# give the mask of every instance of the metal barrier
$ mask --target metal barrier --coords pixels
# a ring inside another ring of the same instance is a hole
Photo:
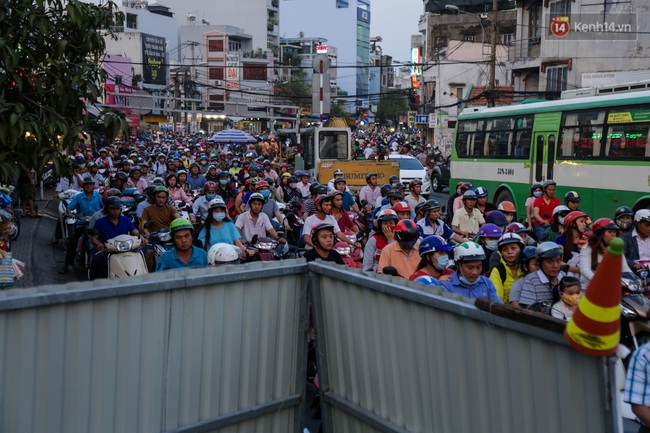
[[[531,432],[614,432],[619,418],[615,407],[609,407],[608,385],[613,379],[613,369],[608,360],[586,356],[567,346],[562,335],[480,311],[466,299],[427,286],[428,293],[420,290],[425,286],[388,277],[372,277],[344,268],[334,268],[318,263],[310,263],[309,267],[317,276],[311,280],[320,359],[319,376],[322,394],[323,424],[326,432]]]
[[[0,432],[122,432],[172,432],[243,431],[286,432],[300,430],[306,387],[306,287],[304,262],[288,261],[276,264],[260,264],[168,272],[122,281],[83,283],[4,292],[0,297],[0,399]]]
[[[0,428],[2,432],[92,433],[115,432],[300,432],[305,411],[308,286],[317,330],[323,424],[326,432],[525,432],[615,432],[618,417],[608,392],[614,371],[606,360],[585,356],[569,347],[560,334],[483,312],[460,296],[386,276],[369,276],[349,268],[297,260],[160,273],[122,281],[105,281],[10,291],[0,293]]]

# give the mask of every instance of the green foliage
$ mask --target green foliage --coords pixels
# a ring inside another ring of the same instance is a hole
[[[274,84],[274,93],[277,98],[288,102],[294,105],[299,105],[303,108],[311,108],[312,102],[312,92],[311,85],[307,80],[307,75],[305,71],[301,69],[297,69],[293,73],[291,77],[288,81],[277,80]]]
[[[90,130],[96,120],[85,111],[85,100],[95,102],[101,96],[105,74],[101,67],[105,46],[103,34],[116,17],[116,6],[110,1],[98,6],[75,0],[5,0],[0,3],[0,21],[3,31],[0,37],[0,146],[2,153],[0,177],[6,179],[32,167],[40,170],[46,161],[58,159],[57,155],[66,149],[72,149],[80,132]],[[109,128],[126,128],[126,120],[112,113],[105,113],[104,122]]]
[[[401,92],[392,92],[382,96],[378,105],[378,114],[384,121],[391,120],[396,124],[398,123],[399,116],[408,114],[408,100],[406,95]]]
[[[330,118],[343,118],[347,122],[352,118],[345,108],[345,104],[341,104],[333,103],[331,105]]]

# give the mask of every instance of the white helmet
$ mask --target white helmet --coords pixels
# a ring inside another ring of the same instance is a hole
[[[456,262],[467,261],[485,260],[485,253],[482,247],[473,242],[465,242],[458,245],[455,249],[454,258]]]
[[[239,255],[236,248],[232,245],[225,243],[216,243],[209,249],[208,254],[208,263],[211,265],[221,264],[233,262],[239,260]]]
[[[640,209],[638,210],[637,210],[634,216],[634,222],[649,221],[650,221],[650,209]]]

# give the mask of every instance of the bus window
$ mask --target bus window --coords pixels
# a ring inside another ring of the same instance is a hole
[[[530,156],[530,146],[531,138],[532,134],[530,128],[525,130],[520,130],[516,131],[515,135],[514,150],[514,155],[517,159],[518,157],[528,159]]]
[[[349,134],[345,131],[327,131],[321,130],[319,133],[319,153],[320,159],[324,160],[328,159],[345,160],[349,159]]]
[[[556,148],[556,140],[555,135],[548,135],[548,144],[547,167],[547,179],[553,179],[553,170],[555,158]]]
[[[584,159],[599,158],[601,151],[601,142],[603,135],[603,125],[605,118],[605,110],[600,111],[576,112],[570,112],[564,115],[560,151],[557,159]]]

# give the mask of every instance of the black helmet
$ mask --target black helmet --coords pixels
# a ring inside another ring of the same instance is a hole
[[[530,188],[530,191],[532,195],[534,191],[534,190],[539,189],[543,189],[541,184],[539,183],[533,183]]]
[[[386,195],[392,188],[393,187],[389,184],[384,184],[383,186],[382,184],[380,191],[382,196],[386,196]]]
[[[370,183],[370,181],[373,176],[377,177],[377,173],[373,172],[371,172],[366,174],[366,182],[369,183]]]
[[[403,183],[399,182],[394,185],[393,184],[393,188],[398,189],[406,189],[406,187]]]
[[[334,181],[335,186],[336,184],[341,182],[346,183],[346,179],[342,177],[337,177]]]
[[[425,202],[425,207],[423,210],[425,209],[426,211],[434,209],[440,209],[441,207],[440,203],[436,200],[434,199],[430,199]]]
[[[108,209],[121,209],[122,205],[120,198],[116,196],[111,196],[106,199],[105,207]]]
[[[318,195],[322,195],[327,194],[328,190],[326,186],[325,185],[317,184],[316,185],[314,188],[314,192]]]
[[[389,183],[394,184],[392,183],[396,183],[400,181],[399,177],[395,175],[394,175],[389,178]]]
[[[218,179],[223,178],[228,178],[229,176],[229,174],[228,173],[224,171],[221,171],[217,173],[217,177]]]
[[[150,185],[145,188],[143,192],[148,197],[152,197],[153,195],[154,190],[156,187],[156,185]]]
[[[401,192],[400,193],[399,189],[393,188],[388,191],[387,196],[389,198],[397,198],[401,200],[403,198]]]
[[[297,177],[292,175],[288,179],[288,183],[297,183],[298,181]]]
[[[626,206],[621,206],[616,209],[615,214],[615,218],[613,219],[616,219],[622,216],[632,216],[635,214],[634,213],[630,207]]]

